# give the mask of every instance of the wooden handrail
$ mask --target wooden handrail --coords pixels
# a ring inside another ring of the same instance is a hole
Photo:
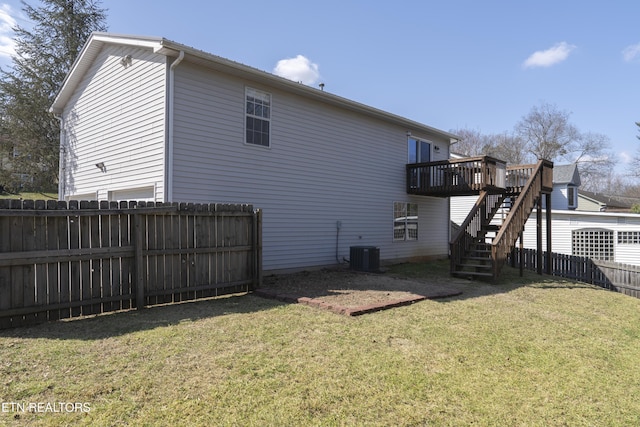
[[[477,241],[480,236],[480,232],[484,225],[488,224],[491,220],[495,213],[495,209],[504,196],[497,194],[491,194],[486,191],[482,191],[476,202],[461,225],[456,235],[450,243],[451,260],[451,272],[454,273],[457,265],[461,263],[463,257],[470,249],[472,244]]]
[[[491,254],[493,265],[493,277],[496,279],[509,253],[515,244],[520,234],[524,229],[525,224],[531,212],[535,206],[540,200],[542,192],[544,171],[550,162],[541,159],[536,165],[510,211],[492,243]],[[521,169],[525,169],[529,168],[520,166],[512,170]]]

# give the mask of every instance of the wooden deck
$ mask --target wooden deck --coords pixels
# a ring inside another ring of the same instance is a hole
[[[519,194],[537,166],[536,164],[528,165],[507,166],[505,161],[486,156],[455,159],[434,162],[406,164],[406,190],[408,194],[441,197],[476,195],[485,192],[492,194]],[[550,167],[546,163],[543,172],[542,192],[549,194],[552,190],[552,163]]]

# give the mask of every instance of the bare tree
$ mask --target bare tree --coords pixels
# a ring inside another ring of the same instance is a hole
[[[527,152],[537,159],[541,159],[554,160],[563,158],[573,151],[575,151],[575,145],[580,137],[579,131],[569,122],[570,113],[558,109],[554,104],[542,103],[541,105],[533,107],[530,112],[519,121],[515,127],[515,134],[523,140]]]
[[[486,154],[506,162],[511,165],[525,164],[531,161],[530,157],[525,149],[525,141],[519,137],[505,132],[506,133],[493,135],[489,137],[493,142]]]
[[[571,153],[572,161],[578,164],[582,184],[582,188],[588,191],[599,191],[599,187],[600,178],[611,174],[615,163],[613,154],[610,151],[610,140],[606,135],[588,132],[580,135],[579,139],[575,145],[575,151]]]
[[[463,129],[451,130],[451,133],[460,137],[460,140],[454,145],[453,149],[454,153],[469,157],[477,156],[486,154],[487,148],[491,145],[490,137],[481,133],[479,130]]]

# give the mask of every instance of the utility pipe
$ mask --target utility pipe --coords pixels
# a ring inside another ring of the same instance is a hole
[[[165,194],[164,198],[166,202],[173,202],[173,174],[174,158],[173,154],[174,138],[174,93],[175,69],[184,58],[185,54],[181,49],[178,57],[170,66],[169,80],[168,119],[167,127],[168,137],[167,149],[165,151],[165,158],[167,167],[165,171],[166,175],[165,184],[166,182]]]

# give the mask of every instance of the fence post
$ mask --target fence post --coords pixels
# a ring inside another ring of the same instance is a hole
[[[143,261],[142,249],[143,243],[143,236],[141,224],[142,218],[142,214],[138,213],[132,213],[134,222],[134,238],[135,252],[134,263],[136,294],[136,309],[140,310],[144,308],[144,298]]]
[[[262,284],[262,209],[257,209],[255,212],[255,242],[254,251],[256,263],[255,262],[256,270],[255,274],[257,282],[257,287],[260,287]]]

